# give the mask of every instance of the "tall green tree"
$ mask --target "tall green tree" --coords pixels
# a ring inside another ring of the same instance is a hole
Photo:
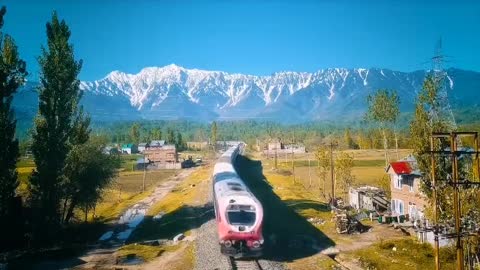
[[[351,135],[350,127],[345,130],[344,136],[344,140],[345,144],[348,149],[354,149],[355,147],[355,143]]]
[[[66,182],[62,214],[63,222],[68,224],[74,216],[75,209],[82,210],[86,217],[89,210],[93,208],[101,198],[104,189],[110,185],[117,173],[120,163],[119,157],[115,155],[109,155],[102,152],[107,142],[101,138],[94,137],[82,144],[75,145],[69,155],[67,161],[67,165],[65,169]]]
[[[335,160],[335,175],[336,173],[335,181],[336,185],[335,189],[341,193],[345,199],[348,192],[349,187],[353,184],[355,178],[352,173],[353,165],[354,165],[353,156],[349,155],[349,154],[344,152],[340,152]]]
[[[30,179],[31,199],[37,223],[37,228],[48,233],[39,233],[37,236],[47,239],[54,236],[53,234],[61,221],[59,209],[62,193],[62,184],[65,180],[64,171],[66,160],[72,145],[73,135],[77,127],[75,123],[78,118],[78,104],[81,97],[81,92],[79,86],[80,82],[77,78],[83,62],[75,60],[73,46],[69,41],[71,33],[64,20],[60,20],[54,11],[51,21],[46,24],[47,47],[42,47],[42,54],[39,58],[40,70],[40,84],[38,88],[39,98],[39,111],[35,121],[35,128],[33,134],[32,150],[36,167]]]
[[[328,149],[324,146],[321,146],[316,149],[315,154],[318,164],[319,176],[322,183],[321,189],[324,196],[326,191],[327,174],[330,168],[330,161]]]
[[[130,131],[130,135],[131,139],[134,144],[138,144],[140,141],[140,125],[138,123],[134,123],[131,127]]]
[[[162,138],[162,133],[160,128],[156,127],[151,130],[151,139],[154,140],[161,140]]]
[[[12,236],[13,217],[19,213],[15,213],[14,203],[15,191],[18,185],[16,168],[16,164],[19,154],[19,146],[18,141],[15,137],[16,127],[16,122],[12,106],[13,97],[17,90],[25,81],[25,76],[27,75],[25,62],[21,60],[16,46],[12,37],[5,35],[0,31],[0,144],[2,148],[0,152],[0,220],[2,220],[0,227],[0,243],[11,244]],[[3,6],[0,10],[0,30],[3,25],[6,8]]]
[[[433,132],[446,132],[448,127],[445,120],[437,117],[441,109],[438,101],[439,97],[439,88],[433,76],[429,75],[425,79],[423,86],[416,101],[414,117],[410,124],[411,144],[419,169],[423,172],[421,188],[430,200],[432,199],[431,180],[431,159],[428,153],[430,150],[430,137]],[[452,212],[453,206],[448,198],[452,191],[448,186],[441,189],[437,189],[438,201],[443,214],[443,218],[447,218],[448,216],[452,216]],[[442,176],[438,178],[446,179],[450,167],[448,159],[447,162],[443,162],[443,166],[436,168],[437,173]]]
[[[176,140],[174,130],[173,130],[169,128],[168,130],[167,128],[167,135],[166,142],[169,144],[176,144]]]
[[[388,164],[388,145],[387,130],[396,124],[399,113],[399,107],[400,101],[396,91],[393,90],[391,91],[383,89],[379,89],[374,95],[370,95],[367,97],[368,109],[365,115],[365,118],[378,124],[383,137],[383,145],[385,153],[385,160],[387,166]]]
[[[213,147],[213,150],[216,151],[216,143],[218,138],[217,129],[217,124],[214,120],[211,126],[211,143]]]
[[[179,132],[177,132],[176,141],[176,147],[178,151],[182,151],[186,149],[186,143],[183,139],[182,134]]]

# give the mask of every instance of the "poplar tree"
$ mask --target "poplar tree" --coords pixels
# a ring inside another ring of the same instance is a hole
[[[217,125],[215,121],[213,121],[211,128],[211,143],[213,146],[213,150],[216,151],[217,134]]]
[[[373,95],[367,96],[368,110],[365,116],[366,119],[372,121],[376,122],[379,126],[383,139],[383,145],[385,153],[385,160],[387,166],[388,164],[388,151],[387,153],[388,146],[387,131],[391,125],[395,125],[397,119],[399,114],[399,107],[400,101],[396,91],[392,91],[380,89]]]
[[[37,229],[51,233],[38,235],[45,238],[51,236],[61,221],[59,207],[62,196],[62,183],[65,179],[64,169],[74,136],[73,135],[79,128],[76,124],[78,117],[78,104],[81,97],[78,76],[83,62],[75,60],[73,46],[69,41],[71,33],[64,20],[60,20],[54,11],[51,21],[46,24],[47,46],[42,48],[42,54],[39,58],[40,70],[40,84],[38,88],[39,98],[39,111],[35,121],[35,127],[33,133],[32,151],[36,167],[30,179],[31,199],[36,221]]]
[[[18,215],[18,213],[14,213],[13,200],[16,194],[15,191],[18,185],[16,168],[16,164],[19,154],[19,146],[18,141],[15,137],[16,127],[16,122],[12,107],[13,96],[17,90],[24,82],[27,74],[25,62],[20,59],[14,40],[8,35],[4,35],[0,31],[0,144],[2,148],[0,151],[0,218],[1,222],[0,239],[0,243],[5,243],[10,242],[5,238],[9,238],[12,234],[11,230],[7,229],[11,223],[13,215]],[[0,10],[0,30],[3,25],[3,18],[7,9],[3,6]]]
[[[138,123],[134,123],[131,127],[130,132],[130,136],[134,144],[138,144],[140,140],[140,127]]]

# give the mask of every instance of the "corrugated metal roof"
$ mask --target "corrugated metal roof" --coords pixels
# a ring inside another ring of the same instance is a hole
[[[412,169],[410,165],[410,162],[406,161],[399,161],[395,162],[391,162],[390,165],[393,169],[396,174],[412,174]]]

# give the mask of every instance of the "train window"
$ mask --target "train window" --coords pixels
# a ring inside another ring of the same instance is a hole
[[[233,182],[228,182],[227,185],[229,186],[230,190],[237,191],[242,191],[244,190],[241,184]]]
[[[256,213],[254,212],[241,210],[239,211],[229,211],[227,212],[229,224],[234,225],[243,225],[250,226],[254,224],[255,223]]]

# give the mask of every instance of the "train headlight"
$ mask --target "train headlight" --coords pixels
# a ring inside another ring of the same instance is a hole
[[[232,246],[232,242],[230,240],[226,240],[224,243],[224,246],[228,248]]]
[[[252,244],[253,247],[255,248],[259,248],[260,246],[260,242],[258,241],[254,241]]]

